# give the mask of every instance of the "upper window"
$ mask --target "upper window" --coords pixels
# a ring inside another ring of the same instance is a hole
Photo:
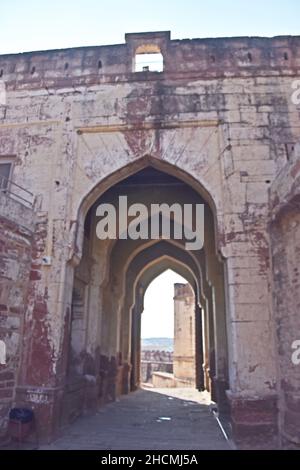
[[[138,47],[135,54],[134,65],[134,72],[144,72],[148,71],[157,72],[162,72],[164,64],[163,57],[160,49],[157,45],[144,45]]]

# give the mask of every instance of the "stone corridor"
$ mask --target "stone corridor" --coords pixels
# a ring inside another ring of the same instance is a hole
[[[64,430],[61,437],[52,444],[43,446],[41,450],[180,450],[229,450],[230,448],[209,408],[209,402],[205,393],[201,393],[191,389],[142,389],[123,397],[118,401],[107,405],[95,415],[82,417]]]

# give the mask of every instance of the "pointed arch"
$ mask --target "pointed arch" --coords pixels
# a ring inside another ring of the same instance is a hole
[[[147,155],[131,162],[118,169],[106,176],[97,183],[83,196],[77,209],[76,222],[73,227],[74,253],[81,254],[81,247],[83,239],[84,221],[88,211],[107,190],[129,177],[148,167],[151,167],[176,178],[185,183],[201,196],[209,208],[212,214],[214,222],[214,230],[215,240],[218,241],[217,233],[220,232],[220,221],[218,215],[221,211],[221,209],[203,181],[199,181],[193,174],[181,168],[177,165],[172,164],[166,161]],[[218,251],[217,245],[215,250]]]

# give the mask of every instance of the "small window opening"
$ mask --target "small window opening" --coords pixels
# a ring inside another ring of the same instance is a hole
[[[144,45],[146,46],[141,46],[137,48],[135,56],[134,65],[134,72],[145,72],[149,71],[154,72],[162,72],[164,64],[163,63],[163,56],[161,52],[159,47],[155,45]]]
[[[9,182],[11,178],[12,168],[12,162],[3,160],[5,161],[0,161],[0,192],[3,191],[7,190],[9,186]]]
[[[287,161],[290,161],[292,158],[295,151],[295,145],[292,143],[286,143],[285,146],[286,155]]]

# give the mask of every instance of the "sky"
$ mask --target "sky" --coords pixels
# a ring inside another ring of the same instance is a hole
[[[156,31],[170,30],[173,39],[251,35],[269,36],[290,34],[295,35],[300,33],[300,0],[294,0],[150,0],[38,0],[0,0],[0,54],[27,51],[63,48],[81,46],[124,43],[124,34],[131,32]]]
[[[142,329],[141,338],[152,338],[161,337],[172,338],[174,335],[174,283],[188,283],[185,279],[171,270],[167,270],[152,281],[145,293],[144,302],[144,311],[142,314]]]

